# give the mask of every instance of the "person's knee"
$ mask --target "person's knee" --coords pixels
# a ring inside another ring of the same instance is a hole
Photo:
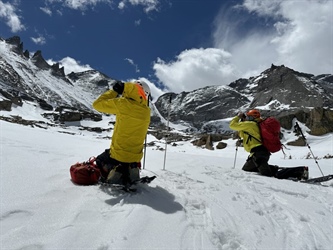
[[[258,169],[261,175],[262,175],[266,176],[271,177],[275,175],[274,171],[272,171],[272,170],[269,166],[268,164],[263,164],[259,166]]]
[[[242,168],[243,171],[252,172],[258,172],[258,169],[256,165],[252,159],[251,158],[247,160],[247,161]]]

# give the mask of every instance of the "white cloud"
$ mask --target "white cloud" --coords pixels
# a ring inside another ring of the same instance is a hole
[[[83,65],[81,65],[81,62],[74,59],[70,57],[66,57],[64,58],[58,62],[55,61],[51,59],[47,60],[47,63],[51,65],[56,64],[54,63],[59,63],[60,66],[63,67],[66,75],[71,73],[72,72],[81,72],[89,70],[93,70],[92,69],[89,64]]]
[[[160,59],[157,60],[154,65],[155,74],[158,78],[169,90],[177,93],[183,91],[190,91],[208,85],[217,85],[230,83],[231,81],[236,79],[235,74],[234,76],[235,70],[230,62],[231,54],[221,49],[211,48],[205,49],[202,48],[198,49],[193,49],[184,51],[179,55],[177,56],[177,60],[169,63],[167,63]]]
[[[25,29],[25,27],[21,22],[20,17],[16,14],[16,10],[15,6],[9,3],[5,3],[0,0],[0,18],[5,20],[7,25],[10,27],[12,32],[17,32]]]
[[[40,11],[41,10],[46,14],[50,16],[52,16],[52,12],[49,8],[45,7],[40,7]]]
[[[238,5],[228,9],[222,8],[215,19],[215,28],[213,33],[215,49],[194,49],[183,51],[177,56],[175,61],[168,62],[158,59],[154,66],[156,77],[171,91],[178,92],[191,90],[209,85],[228,84],[239,78],[255,76],[270,67],[272,63],[279,65],[283,64],[295,70],[316,75],[326,73],[333,74],[333,0],[327,0],[268,0],[244,0],[242,5]]]
[[[137,64],[135,64],[133,60],[128,58],[125,58],[124,60],[129,62],[130,64],[134,66],[136,74],[137,73],[141,72],[140,71],[140,70]]]
[[[151,11],[156,11],[158,10],[159,0],[123,0],[119,2],[118,7],[120,9],[124,9],[128,3],[134,6],[141,5],[144,7],[144,11],[147,13]]]
[[[52,3],[61,3],[66,7],[77,10],[84,10],[88,8],[88,6],[95,6],[100,3],[106,3],[111,4],[112,2],[112,0],[47,0],[47,2]]]
[[[41,36],[34,38],[35,37],[31,37],[31,40],[36,44],[42,45],[46,43],[46,41],[45,37],[44,37],[40,35]]]
[[[232,57],[231,61],[240,73],[240,76],[248,76],[250,71],[252,73],[259,73],[263,70],[269,67],[270,63],[281,64],[296,70],[314,74],[333,73],[333,1],[329,0],[305,0],[301,1],[293,0],[286,1],[280,0],[244,0],[242,7],[244,11],[252,16],[257,16],[261,22],[267,21],[267,24],[258,25],[257,27],[248,27],[251,32],[240,34],[238,33],[241,28],[246,28],[247,20],[243,20],[243,22],[235,22],[230,16],[235,13],[235,8],[231,13],[221,12],[216,19],[216,29],[214,34],[216,47],[225,49],[231,53]]]

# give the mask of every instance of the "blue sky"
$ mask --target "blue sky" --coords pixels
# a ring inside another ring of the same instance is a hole
[[[158,86],[164,91],[178,92],[191,90],[208,85],[223,85],[242,77],[254,76],[266,69],[273,63],[278,65],[283,64],[296,70],[312,74],[333,73],[333,0],[327,0],[218,0],[28,0],[0,0],[0,37],[7,38],[18,35],[24,43],[24,48],[32,52],[40,49],[44,57],[49,63],[59,62],[65,67],[66,73],[92,68],[100,71],[111,77],[126,80],[137,78],[144,78]]]

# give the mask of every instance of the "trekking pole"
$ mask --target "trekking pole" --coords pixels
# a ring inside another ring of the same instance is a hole
[[[312,155],[312,156],[316,163],[322,175],[324,176],[324,175],[315,156],[314,155],[309,144],[308,144],[306,139],[297,121],[295,127],[296,131],[299,131],[307,146],[309,150]]]
[[[236,141],[236,148],[234,162],[233,169],[235,169],[236,161],[238,149],[238,145]]]
[[[144,147],[144,156],[143,165],[143,169],[145,169],[145,165],[146,155],[147,141],[147,134],[146,132]],[[148,101],[147,104],[149,108],[149,106],[150,94],[149,96],[148,94]]]
[[[239,137],[238,140],[236,142],[236,148],[234,162],[233,169],[235,169],[237,156],[238,151],[239,143],[241,143],[241,139]]]
[[[169,132],[169,126],[170,114],[171,102],[172,96],[170,93],[169,103],[168,110],[167,125],[167,132]],[[165,170],[166,159],[167,147],[167,139],[166,137],[165,146],[165,150],[164,159],[163,170]],[[168,133],[167,134],[168,136]]]

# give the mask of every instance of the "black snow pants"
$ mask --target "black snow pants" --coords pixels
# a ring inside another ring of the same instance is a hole
[[[259,146],[252,149],[251,152],[252,153],[248,158],[242,169],[242,170],[250,172],[258,172],[262,175],[270,177],[275,177],[279,179],[298,178],[298,179],[302,178],[305,168],[303,167],[280,168],[279,166],[273,165],[268,164],[270,156],[270,152],[263,146]]]

